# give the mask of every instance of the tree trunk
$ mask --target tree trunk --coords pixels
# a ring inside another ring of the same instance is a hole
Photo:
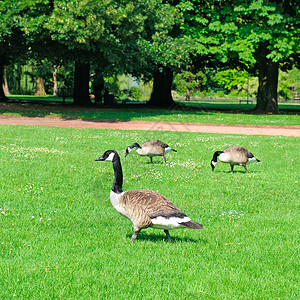
[[[2,56],[0,56],[0,101],[4,101],[9,99],[5,96],[4,89],[3,89],[4,87],[4,71],[5,67],[4,62],[4,57]]]
[[[15,77],[15,84],[17,93],[20,94],[22,93],[21,88],[21,82],[22,68],[20,64],[17,64]],[[32,77],[32,81],[33,83],[33,79]],[[27,85],[26,88],[27,90]]]
[[[45,96],[46,94],[45,90],[44,79],[41,77],[37,77],[36,82],[36,91],[35,95],[38,96]]]
[[[60,67],[54,66],[53,69],[53,75],[52,73],[53,77],[53,96],[57,96],[58,88],[57,73],[57,72],[59,68]]]
[[[7,79],[7,68],[5,65],[4,70],[4,82],[3,86],[4,94],[6,95],[10,95],[8,84]]]
[[[191,76],[188,76],[187,81],[187,87],[188,85],[186,92],[185,100],[188,101],[190,101],[190,89],[189,87],[192,80],[191,81]],[[189,67],[189,71],[190,73],[190,69]]]
[[[255,108],[256,111],[267,113],[268,112],[274,113],[278,113],[278,106],[277,93],[278,83],[279,63],[273,62],[269,59],[265,59],[260,62],[259,68],[259,77],[258,75],[259,84],[257,98],[257,104]]]
[[[154,74],[153,90],[152,91],[150,99],[147,103],[151,106],[155,106],[167,108],[171,108],[175,106],[176,104],[172,98],[171,89],[173,78],[173,74],[172,70],[168,67],[163,66],[165,67],[160,67]]]
[[[186,101],[190,101],[190,89],[188,88],[187,87],[185,99]]]
[[[82,63],[76,62],[75,65],[74,89],[74,103],[75,105],[84,106],[91,105],[91,101],[89,95],[89,77],[90,65],[87,63]]]

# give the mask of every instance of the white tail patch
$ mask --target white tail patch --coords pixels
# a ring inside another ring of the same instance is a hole
[[[168,153],[172,151],[171,147],[166,147],[164,151],[164,153]]]
[[[257,161],[255,157],[251,157],[253,158],[248,158],[248,160],[247,164]]]
[[[151,227],[158,229],[172,229],[176,228],[185,227],[179,223],[185,222],[188,222],[192,220],[188,217],[181,218],[173,217],[169,218],[165,218],[161,216],[158,217],[153,219],[152,220],[153,226]]]

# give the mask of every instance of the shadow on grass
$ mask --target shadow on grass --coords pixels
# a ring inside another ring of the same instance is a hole
[[[213,174],[218,174],[216,173],[225,174],[232,174],[238,173],[241,174],[259,174],[262,172],[259,170],[253,171],[248,169],[248,171],[247,173],[244,169],[238,170],[238,169],[236,170],[234,169],[233,173],[232,173],[230,169],[229,170],[225,170],[213,171]]]
[[[114,123],[120,121],[142,120],[147,118],[157,123],[157,127],[159,127],[159,120],[172,115],[173,117],[171,122],[176,122],[176,114],[185,116],[184,120],[189,122],[189,116],[195,119],[195,115],[200,116],[208,116],[212,123],[216,113],[240,114],[249,115],[258,115],[254,110],[255,104],[221,103],[191,102],[177,102],[178,106],[170,108],[153,108],[144,103],[138,104],[120,104],[112,106],[107,106],[100,104],[84,107],[72,105],[72,99],[66,99],[66,103],[63,105],[61,98],[50,96],[45,97],[25,96],[11,96],[8,101],[0,102],[0,115],[9,116],[38,117],[42,118],[47,117],[59,118],[65,120],[73,120],[80,119],[84,121],[101,122],[109,122]],[[282,106],[278,106],[281,110],[280,113],[289,114],[297,114],[300,110],[300,105]],[[181,118],[178,118],[179,123],[183,121]]]
[[[169,243],[165,234],[158,234],[148,233],[145,231],[141,231],[138,236],[135,242],[135,243],[139,241],[139,240],[143,241],[156,242],[164,242]],[[180,242],[195,243],[199,243],[206,244],[208,243],[207,239],[201,238],[199,235],[199,239],[197,239],[185,237],[182,238],[177,236],[176,237],[172,236],[172,231],[170,231],[170,234],[173,241],[173,243]],[[132,234],[128,234],[126,235],[128,239],[131,239]]]
[[[31,117],[58,117],[67,120],[79,119],[87,121],[100,122],[105,122],[130,121],[134,118],[155,117],[172,115],[177,111],[187,114],[198,114],[203,115],[214,114],[201,107],[194,108],[179,106],[174,109],[172,108],[153,108],[144,103],[138,104],[120,104],[112,106],[108,106],[101,104],[86,106],[74,106],[71,101],[66,101],[66,105],[56,97],[45,97],[45,101],[42,97],[19,97],[13,97],[7,101],[3,102],[0,102],[0,114],[12,115],[16,114],[20,116]]]

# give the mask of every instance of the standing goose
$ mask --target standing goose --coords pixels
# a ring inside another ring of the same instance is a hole
[[[134,231],[131,240],[132,244],[141,230],[141,229],[151,227],[159,229],[163,229],[169,241],[172,241],[168,230],[178,228],[202,229],[202,225],[192,221],[189,217],[180,210],[164,196],[154,191],[148,190],[132,190],[123,192],[122,187],[123,179],[122,169],[119,154],[114,150],[108,150],[95,161],[112,161],[114,172],[114,180],[110,195],[111,203],[118,212],[129,219],[134,224]]]
[[[234,146],[226,148],[224,151],[216,151],[213,156],[213,160],[212,158],[211,163],[212,171],[213,171],[217,164],[217,157],[219,157],[219,160],[224,163],[229,163],[231,167],[231,171],[233,174],[233,169],[234,165],[240,165],[244,167],[247,173],[248,171],[246,165],[247,164],[255,161],[260,162],[260,161],[253,156],[253,154],[246,149],[240,146]]]
[[[150,157],[151,164],[152,162],[153,164],[152,157],[155,156],[163,156],[165,164],[166,162],[165,154],[171,151],[173,151],[177,152],[178,151],[171,148],[166,144],[159,140],[150,140],[145,142],[140,146],[138,143],[135,143],[126,148],[125,158],[136,146],[136,150],[138,154],[142,156],[146,156]]]

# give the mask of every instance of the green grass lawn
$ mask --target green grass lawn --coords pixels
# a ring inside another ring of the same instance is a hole
[[[24,126],[2,126],[0,128],[0,295],[1,299],[215,299],[299,299],[299,138],[287,137],[225,135],[192,133],[55,128]],[[142,231],[134,244],[129,244],[133,229],[131,222],[117,213],[109,202],[109,195],[113,180],[113,171],[111,162],[94,162],[106,149],[116,149],[121,155],[124,174],[124,190],[147,188],[162,193],[194,220],[203,224],[204,229],[200,231],[186,229],[169,232],[175,243],[168,243],[162,230],[148,229]],[[231,174],[229,165],[219,163],[213,173],[209,166],[214,151],[236,144],[242,145],[249,149],[262,162],[250,164],[246,174],[243,167],[236,167],[236,172]],[[123,153],[128,145],[157,137],[179,151],[167,154],[168,165],[164,165],[161,158],[154,158],[155,163],[151,165],[148,158],[139,157],[134,150],[125,160]]]
[[[121,105],[117,108],[94,107],[92,108],[78,108],[71,106],[56,105],[39,107],[19,105],[14,108],[4,105],[0,106],[0,115],[26,116],[33,117],[37,116],[44,117],[51,117],[100,120],[98,119],[130,121],[128,120],[141,121],[151,121],[158,122],[162,121],[169,122],[182,122],[223,124],[264,125],[284,126],[293,125],[300,125],[300,120],[298,112],[300,111],[300,105],[292,105],[280,104],[279,108],[285,110],[281,113],[276,115],[264,114],[266,115],[257,115],[248,110],[253,109],[254,105],[227,103],[207,103],[191,102],[187,105],[192,105],[202,109],[197,111],[185,110],[150,109],[140,108],[133,108],[128,105]],[[57,104],[57,98],[49,97],[27,97],[26,100],[30,103],[31,99],[43,99],[39,102],[48,102],[54,99]],[[240,113],[234,113],[236,109]],[[14,97],[18,100],[17,96]]]

